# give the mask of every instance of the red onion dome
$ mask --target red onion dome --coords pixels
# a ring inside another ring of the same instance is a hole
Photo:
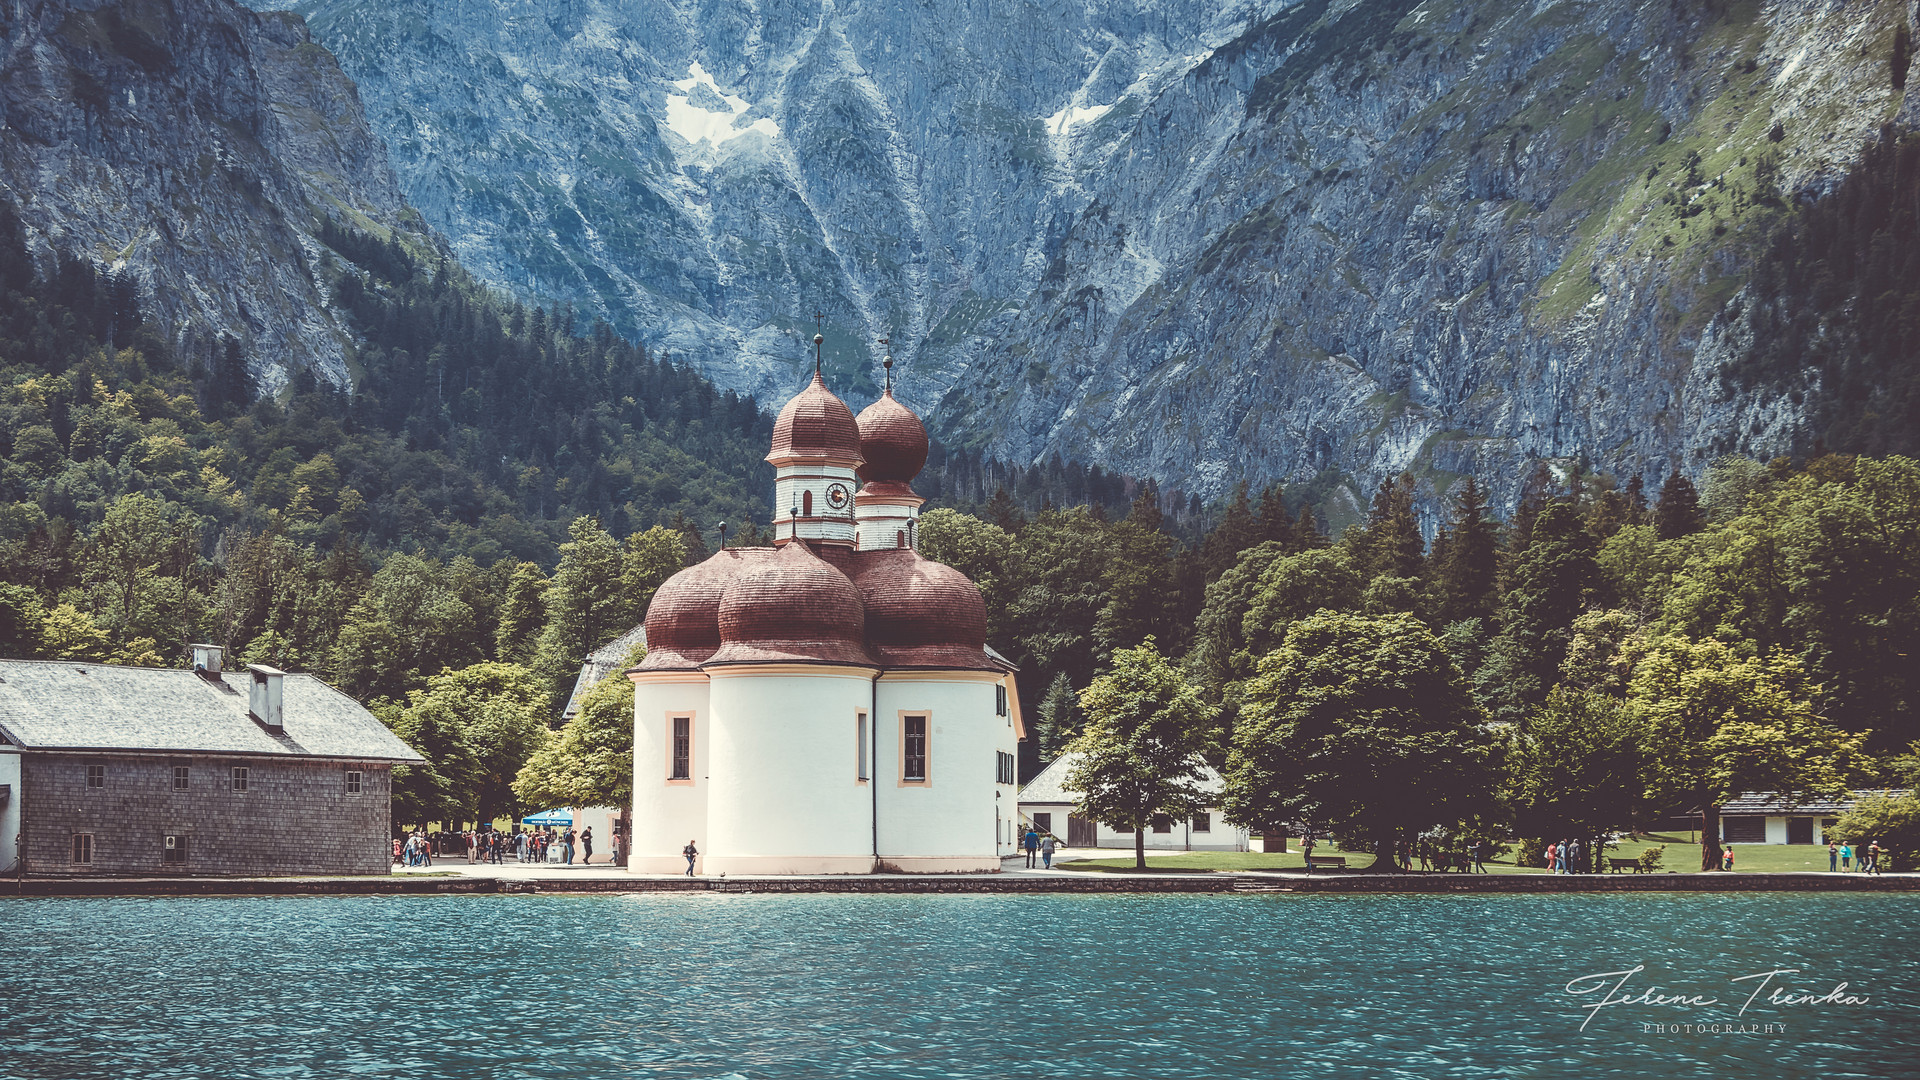
[[[812,382],[800,393],[785,404],[776,418],[769,460],[787,457],[819,457],[858,463],[861,458],[859,429],[848,406],[828,389],[817,370]]]
[[[860,478],[868,482],[910,483],[925,465],[929,450],[929,437],[920,417],[893,398],[890,388],[883,396],[861,412],[857,420],[861,453],[866,462],[857,470]]]
[[[802,542],[790,542],[773,553],[760,567],[728,584],[718,606],[718,625],[721,647],[709,657],[708,664],[800,662],[874,665],[864,646],[865,615],[860,592],[844,574],[819,558]]]
[[[648,651],[637,670],[681,670],[694,668],[711,656],[721,645],[718,618],[720,603],[726,587],[775,553],[767,548],[726,548],[699,564],[679,571],[658,588],[648,606],[645,622]]]
[[[887,666],[975,670],[999,670],[984,653],[987,625],[986,608],[979,588],[959,570],[925,558],[909,548],[861,553],[858,584],[865,603],[867,639],[872,652]]]

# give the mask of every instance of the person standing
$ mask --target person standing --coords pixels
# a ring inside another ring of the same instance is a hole
[[[1876,875],[1881,873],[1879,864],[1882,850],[1876,839],[1869,845],[1867,856],[1868,873]]]
[[[1570,842],[1570,855],[1568,873],[1575,873],[1584,872],[1584,868],[1582,863],[1583,847],[1577,838]]]
[[[1303,860],[1306,872],[1311,874],[1312,858],[1315,842],[1312,834],[1302,837]]]
[[[1841,844],[1840,853],[1840,868],[1841,872],[1850,872],[1852,868],[1852,856],[1853,852],[1851,844]]]
[[[1032,868],[1036,867],[1036,857],[1039,847],[1039,838],[1036,831],[1030,826],[1023,838],[1023,846],[1026,856],[1025,868]]]
[[[693,877],[695,861],[699,853],[694,841],[690,839],[682,853],[687,863],[686,876]]]
[[[1041,842],[1040,850],[1043,862],[1043,868],[1049,869],[1056,850],[1057,842],[1055,837],[1050,833]]]
[[[1735,856],[1733,846],[1730,844],[1723,849],[1723,870],[1731,873],[1734,869]]]
[[[1835,872],[1838,868],[1838,856],[1839,848],[1837,842],[1830,839],[1828,844],[1829,850],[1829,872]]]
[[[583,830],[580,836],[580,842],[583,853],[583,865],[590,865],[593,852],[592,831],[590,826]]]
[[[573,864],[577,835],[569,824],[563,835],[562,840],[563,861],[565,865],[569,866]]]

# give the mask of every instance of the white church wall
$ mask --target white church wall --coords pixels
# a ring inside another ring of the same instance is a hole
[[[857,668],[793,665],[712,668],[707,830],[704,873],[765,874],[866,873],[873,869],[871,790],[857,779],[857,714],[871,709],[872,674]]]
[[[879,840],[881,862],[901,870],[925,872],[995,870],[1000,866],[1002,822],[1015,814],[1013,787],[997,783],[997,753],[1015,751],[1014,734],[995,708],[997,676],[987,673],[937,673],[891,672],[881,676],[877,693]],[[928,716],[927,782],[907,782],[902,779],[901,719],[909,714]]]
[[[712,727],[709,682],[704,674],[690,673],[682,675],[644,677],[635,684],[634,801],[632,846],[628,871],[641,874],[682,873],[687,869],[681,851],[691,838],[702,851],[706,850],[709,748]],[[693,717],[692,767],[688,781],[670,780],[671,716],[689,714]]]

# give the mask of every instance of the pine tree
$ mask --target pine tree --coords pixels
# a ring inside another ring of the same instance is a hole
[[[1157,483],[1150,478],[1144,481],[1132,502],[1126,520],[1133,523],[1150,532],[1160,532],[1164,530],[1164,515],[1159,507],[1160,495]]]
[[[1025,524],[1025,518],[1004,486],[997,488],[987,507],[988,519],[994,524],[1010,533],[1017,533]]]
[[[1489,519],[1485,493],[1472,475],[1465,478],[1455,499],[1453,516],[1448,529],[1448,548],[1441,572],[1443,603],[1443,621],[1449,623],[1468,618],[1490,618],[1496,605],[1499,556],[1496,525]]]
[[[1078,695],[1065,671],[1055,676],[1038,708],[1032,736],[1034,740],[1039,766],[1043,768],[1057,757],[1066,744],[1078,733],[1081,723]]]
[[[1295,527],[1294,535],[1297,548],[1302,551],[1320,549],[1329,546],[1331,542],[1329,538],[1322,530],[1314,512],[1313,508],[1310,504],[1303,507]]]
[[[1679,470],[1671,472],[1663,485],[1653,513],[1653,522],[1657,537],[1662,540],[1677,539],[1699,531],[1705,524],[1695,485]]]
[[[1262,490],[1259,506],[1257,532],[1259,540],[1279,542],[1291,552],[1295,549],[1295,524],[1287,511],[1282,484],[1274,483]]]
[[[1219,524],[1208,533],[1202,544],[1203,560],[1208,582],[1214,580],[1237,561],[1240,552],[1258,543],[1258,531],[1249,496],[1247,483],[1243,481],[1235,485]]]
[[[1419,577],[1424,559],[1424,543],[1413,508],[1415,482],[1411,475],[1403,473],[1397,478],[1383,479],[1375,495],[1367,524],[1354,539],[1356,554],[1368,579],[1382,576],[1408,578]]]
[[[495,653],[500,660],[511,663],[525,663],[531,656],[541,630],[546,621],[545,595],[550,583],[536,563],[520,562],[514,569],[508,583],[495,632]]]

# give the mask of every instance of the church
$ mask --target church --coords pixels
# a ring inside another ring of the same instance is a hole
[[[628,675],[635,684],[634,789],[630,873],[684,873],[682,850],[691,840],[700,851],[697,873],[746,875],[995,872],[1018,841],[1015,764],[1022,728],[1012,666],[986,648],[986,609],[979,588],[959,571],[919,555],[916,534],[922,500],[910,486],[926,462],[930,440],[920,419],[887,392],[856,418],[820,377],[817,336],[814,380],[778,413],[768,460],[776,470],[772,547],[727,547],[662,584],[644,618],[648,654]]]

